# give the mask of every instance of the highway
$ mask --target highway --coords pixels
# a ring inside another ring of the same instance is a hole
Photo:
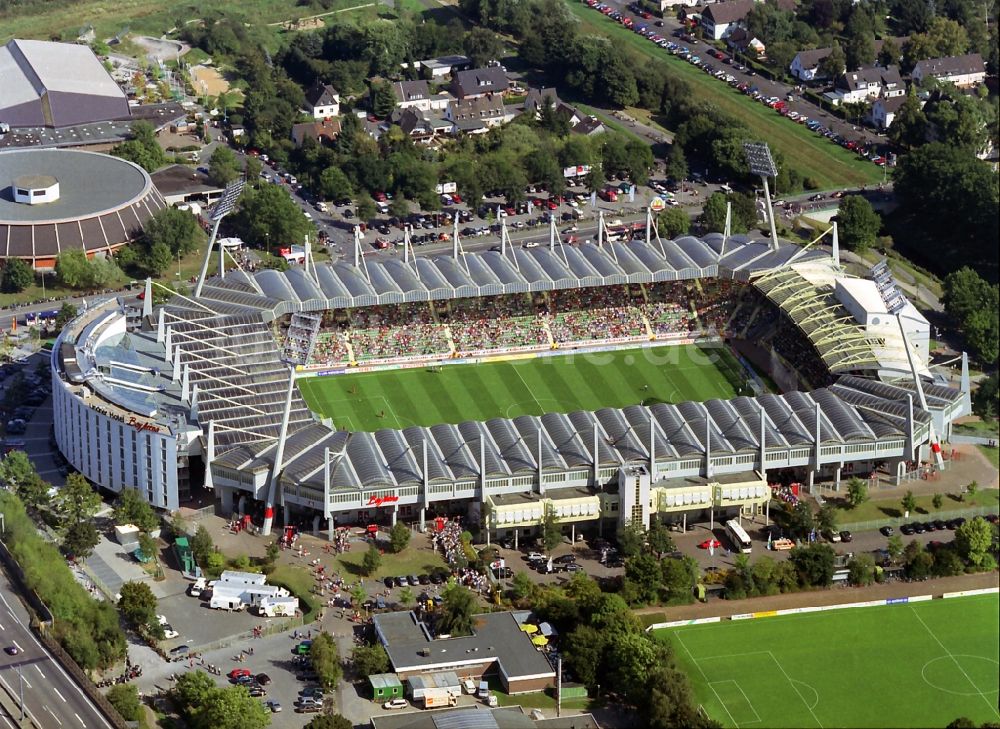
[[[33,634],[28,626],[30,617],[4,573],[0,573],[0,645],[0,688],[11,697],[14,706],[18,706],[22,689],[26,715],[39,727],[46,729],[77,727],[84,729],[111,729],[111,726],[97,708]],[[18,723],[0,714],[7,727],[14,727]],[[12,647],[18,649],[18,655],[8,655],[7,650]]]

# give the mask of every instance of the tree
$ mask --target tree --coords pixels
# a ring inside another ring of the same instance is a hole
[[[825,587],[831,585],[834,569],[834,551],[829,545],[820,543],[813,543],[806,546],[798,546],[792,549],[789,555],[789,560],[794,566],[798,574],[800,583],[805,586]]]
[[[106,697],[111,704],[126,721],[138,722],[142,712],[142,705],[138,693],[137,687],[133,684],[116,684],[107,692]]]
[[[363,677],[387,672],[389,668],[389,660],[386,652],[381,643],[377,642],[373,644],[362,643],[355,646],[350,657],[356,676]]]
[[[437,630],[439,634],[448,634],[454,636],[471,635],[473,627],[473,618],[476,607],[476,599],[474,593],[457,583],[452,583],[442,592],[444,601],[437,611]]]
[[[863,252],[874,244],[882,224],[881,218],[873,209],[867,199],[859,195],[848,195],[841,200],[838,213],[839,231],[840,239],[848,249],[857,252]]]
[[[652,555],[644,553],[630,558],[625,562],[625,586],[631,586],[630,594],[632,598],[631,602],[642,603],[656,602],[662,579],[662,570],[658,559]],[[623,589],[623,595],[627,591]]]
[[[847,37],[845,66],[852,70],[874,63],[875,55],[873,28],[873,19],[864,6],[856,5],[852,11],[845,32]]]
[[[264,729],[271,723],[270,712],[261,701],[251,696],[244,686],[231,686],[224,688],[217,688],[208,694],[203,705],[197,708],[193,722],[188,722],[192,729]]]
[[[848,564],[849,573],[847,578],[851,584],[858,586],[867,586],[873,584],[875,577],[875,566],[874,561],[871,555],[862,553],[853,558]]]
[[[605,641],[604,634],[589,625],[578,625],[563,637],[562,646],[567,665],[572,668],[574,674],[580,682],[584,683],[592,691],[603,679],[601,671]]]
[[[90,485],[84,476],[78,473],[72,473],[67,478],[65,484],[58,494],[56,501],[56,510],[65,524],[70,525],[89,520],[98,511],[102,504],[100,496]]]
[[[383,82],[372,82],[370,96],[371,100],[372,112],[376,117],[382,119],[388,118],[392,113],[395,108],[396,102],[394,93],[390,84]]]
[[[641,522],[630,520],[618,531],[617,535],[618,547],[623,557],[628,558],[638,555],[642,550],[646,542],[645,531],[642,526]]]
[[[382,558],[379,550],[373,543],[366,552],[363,558],[361,567],[363,572],[367,577],[372,575],[380,568]]]
[[[84,560],[89,557],[100,540],[100,534],[92,522],[88,521],[73,523],[67,528],[62,543],[63,551],[77,559]]]
[[[978,482],[974,480],[968,484],[966,488],[966,492],[970,497],[974,497],[978,490]]]
[[[904,149],[912,149],[926,143],[928,135],[928,120],[923,110],[923,105],[916,93],[916,89],[912,84],[907,93],[907,97],[894,118],[888,129],[888,136],[893,143]]]
[[[125,488],[121,493],[115,503],[113,511],[113,517],[115,524],[120,526],[130,524],[136,526],[143,532],[149,533],[155,530],[159,524],[159,519],[149,504],[141,495],[137,489]]]
[[[314,227],[304,216],[303,212],[286,192],[278,185],[265,185],[258,188],[245,188],[241,199],[239,211],[227,218],[236,233],[246,241],[271,246],[286,246],[292,243],[300,243],[306,235],[314,232]]]
[[[397,195],[389,202],[389,215],[402,220],[408,217],[410,213],[410,206],[406,198],[401,195]]]
[[[651,526],[646,536],[650,549],[661,559],[667,553],[674,552],[676,548],[671,534],[668,528],[661,522],[657,520]]]
[[[122,584],[118,606],[123,616],[136,628],[141,630],[157,624],[156,612],[157,608],[157,599],[147,583],[130,581]]]
[[[920,542],[914,540],[907,544],[903,554],[904,569],[907,577],[916,580],[926,579],[930,575],[933,564],[933,557]]]
[[[599,163],[591,164],[591,168],[585,177],[585,186],[588,191],[595,192],[604,187],[606,180],[602,167]]]
[[[0,481],[11,487],[16,487],[37,475],[34,465],[25,452],[20,450],[12,450],[0,460]]]
[[[1000,332],[994,320],[1000,318],[1000,289],[995,285],[991,285],[970,267],[966,266],[948,275],[944,282],[944,302],[947,313],[956,321],[963,331],[970,346],[983,362],[995,362],[1000,344]]]
[[[685,603],[693,601],[693,589],[698,579],[699,567],[695,561],[689,557],[664,559],[661,563],[662,571],[662,586],[666,590],[669,603]]]
[[[142,121],[132,122],[129,139],[113,147],[110,151],[112,155],[117,156],[137,164],[142,167],[148,172],[152,172],[165,164],[166,157],[155,136],[155,130],[150,122]]]
[[[368,193],[363,193],[358,196],[356,203],[357,216],[360,221],[367,222],[374,218],[377,212],[374,200]]]
[[[224,187],[230,182],[240,176],[241,171],[239,162],[231,149],[223,144],[219,144],[215,148],[210,159],[208,167],[208,176],[211,183],[219,187]]]
[[[678,181],[686,179],[689,171],[687,161],[683,147],[679,144],[671,144],[666,159],[666,174],[668,178]]]
[[[971,566],[978,569],[983,569],[990,565],[992,558],[989,553],[993,538],[993,526],[981,517],[976,517],[961,525],[955,532],[955,545],[959,555]]]
[[[179,255],[187,255],[196,249],[203,236],[196,219],[190,212],[173,207],[167,207],[157,212],[144,224],[142,241],[148,251],[152,250],[156,245],[161,244],[167,249],[170,258]]]
[[[932,498],[932,505],[936,510],[940,510],[943,504],[943,496],[939,493],[935,493]]]
[[[725,229],[725,225],[727,214],[727,200],[725,195],[720,192],[713,192],[705,202],[703,206],[702,213],[698,220],[705,232],[723,232]]]
[[[70,288],[82,289],[91,286],[92,279],[90,263],[85,252],[79,248],[68,248],[59,253],[56,260],[56,275],[59,282]]]
[[[888,552],[890,559],[894,561],[899,558],[903,551],[903,545],[901,537],[898,535],[894,535],[888,538],[886,551]]]
[[[822,531],[833,532],[837,531],[838,521],[838,511],[832,504],[824,503],[817,512],[815,521],[818,529]]]
[[[337,712],[333,714],[323,714],[315,716],[310,722],[305,725],[304,729],[353,729],[353,722]]]
[[[55,319],[55,327],[60,330],[65,327],[66,324],[73,319],[75,319],[78,314],[77,308],[73,305],[67,302],[62,304]]]
[[[325,688],[330,689],[336,686],[342,676],[342,670],[338,648],[335,639],[328,632],[320,632],[313,640],[309,650],[309,655],[311,666],[318,676],[320,684]]]
[[[834,41],[830,53],[823,58],[819,63],[817,70],[818,75],[825,78],[836,79],[840,77],[846,71],[847,57],[838,41]]]
[[[981,418],[987,421],[995,419],[1000,411],[1000,375],[996,372],[981,381],[972,396],[972,402],[973,412]]]
[[[900,62],[902,55],[902,51],[899,45],[891,36],[883,40],[883,44],[877,55],[877,62],[880,66],[887,67],[891,65],[895,65]]]
[[[543,516],[541,526],[541,537],[546,553],[550,552],[562,542],[562,531],[552,506],[548,505]]]
[[[685,235],[689,232],[691,221],[687,213],[682,209],[678,207],[671,207],[659,214],[657,220],[663,234],[672,239]]]
[[[852,509],[855,508],[868,500],[868,487],[864,480],[857,477],[852,477],[848,482],[847,487],[848,501]]]
[[[3,268],[2,275],[0,278],[0,289],[5,293],[19,293],[29,286],[34,282],[34,273],[32,267],[20,258],[8,258]]]
[[[391,548],[394,553],[400,553],[406,548],[410,541],[411,535],[411,531],[406,525],[401,522],[397,522],[390,530],[390,542]]]
[[[350,180],[339,167],[333,166],[329,166],[323,170],[320,176],[319,185],[320,193],[325,200],[337,202],[346,200],[350,200],[354,193]]]
[[[799,501],[796,505],[787,512],[787,527],[792,536],[799,540],[805,540],[815,528],[816,524],[811,505],[805,501]]]
[[[210,554],[214,553],[214,542],[207,528],[202,524],[200,524],[191,539],[190,544],[193,556],[199,565],[204,567]]]
[[[969,42],[969,37],[967,32],[959,22],[945,17],[935,17],[926,32],[911,35],[904,46],[903,53],[903,67],[908,73],[918,61],[933,58],[939,58],[963,55],[968,50]]]
[[[535,584],[526,572],[520,571],[515,573],[512,583],[512,588],[515,599],[520,600],[526,600],[535,592]]]
[[[17,494],[26,507],[36,510],[36,511],[50,507],[52,485],[48,482],[44,480],[36,473],[32,472],[32,474],[25,480],[17,484],[16,489]]]
[[[471,59],[473,68],[483,67],[490,62],[497,60],[503,56],[504,50],[503,44],[498,36],[489,29],[479,26],[475,26],[465,33],[462,43],[465,54]]]
[[[901,501],[902,506],[905,514],[907,514],[915,511],[917,504],[916,499],[912,491],[908,490],[904,495]]]

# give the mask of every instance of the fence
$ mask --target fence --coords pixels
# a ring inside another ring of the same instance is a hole
[[[203,654],[211,651],[236,645],[252,645],[253,637],[253,631],[227,636],[214,642],[200,646],[197,652]],[[273,623],[264,627],[261,633],[262,637],[273,635],[304,626],[304,617],[301,612],[294,617],[283,620],[279,623]],[[184,661],[189,658],[185,655],[177,661]]]
[[[861,531],[878,529],[884,526],[890,526],[897,527],[913,521],[940,520],[947,521],[956,518],[963,517],[967,519],[992,513],[995,509],[991,507],[981,506],[962,509],[935,512],[931,514],[911,514],[910,518],[902,517],[886,517],[881,519],[840,524],[838,528],[842,530],[853,531]]]

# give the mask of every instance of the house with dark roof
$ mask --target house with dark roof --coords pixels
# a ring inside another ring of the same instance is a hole
[[[547,104],[551,103],[557,114],[565,115],[571,127],[580,122],[583,117],[575,108],[562,101],[558,96],[557,90],[553,87],[539,89],[531,87],[527,92],[524,104],[524,113],[533,115],[536,120],[541,118],[541,110]]]
[[[454,73],[451,88],[452,94],[459,99],[480,97],[489,94],[502,94],[510,88],[510,82],[504,69],[498,66],[473,69]]]
[[[589,116],[584,118],[577,124],[572,127],[572,132],[586,136],[592,136],[606,132],[606,128],[600,120],[593,116]]]
[[[958,87],[969,87],[984,83],[986,74],[984,60],[978,52],[961,56],[946,57],[922,60],[917,62],[911,74],[914,81],[919,84],[926,78],[933,78],[939,81],[951,83]]]
[[[325,118],[317,121],[296,124],[292,126],[291,135],[296,147],[301,147],[306,139],[311,139],[320,144],[333,142],[341,131],[341,122],[335,118]]]
[[[338,93],[330,84],[323,84],[317,81],[306,93],[307,112],[316,120],[339,116],[339,108],[340,98]]]
[[[906,100],[905,94],[887,98],[883,97],[879,97],[873,103],[869,115],[869,121],[876,127],[881,130],[887,130],[894,120],[896,115]]]
[[[722,40],[738,28],[745,27],[745,19],[755,5],[754,0],[728,0],[709,4],[701,14],[701,23],[706,36],[714,40]],[[784,10],[794,10],[795,6],[794,0],[777,0],[778,7]]]
[[[729,34],[725,40],[727,46],[733,53],[749,53],[759,56],[763,56],[766,51],[766,46],[760,39],[750,34],[746,29],[739,27]]]
[[[173,164],[151,173],[150,177],[168,205],[172,206],[191,202],[210,203],[220,198],[223,192],[223,188],[212,183],[206,174],[181,164]]]
[[[498,94],[491,94],[483,96],[459,99],[452,101],[445,113],[445,118],[452,122],[456,133],[464,133],[475,134],[484,133],[493,127],[501,125],[512,120],[515,114],[504,105],[502,97]]]
[[[430,628],[414,611],[385,613],[372,616],[375,632],[386,651],[393,670],[401,680],[412,676],[450,670],[463,679],[481,680],[486,676],[497,676],[507,694],[537,692],[554,685],[555,672],[546,656],[533,645],[530,636],[522,630],[514,612],[487,613],[474,616],[472,636],[434,637]]]
[[[564,716],[547,718],[538,710],[529,711],[520,706],[509,706],[492,708],[477,704],[459,708],[379,714],[370,719],[370,729],[600,729],[600,725],[591,714],[568,714]]]
[[[877,66],[870,66],[862,67],[854,71],[848,71],[839,78],[833,91],[826,95],[835,104],[858,103],[864,103],[879,97],[888,98],[905,95],[906,87],[900,76],[898,67],[893,65],[884,68]]]
[[[401,108],[394,110],[390,118],[391,123],[397,125],[416,142],[428,144],[440,135],[450,133],[453,127],[451,122],[438,116],[433,115],[416,107]]]
[[[471,60],[466,56],[457,54],[422,60],[417,62],[421,69],[430,75],[432,79],[437,79],[455,72],[467,69],[471,64]]]
[[[822,60],[831,54],[832,47],[821,48],[804,50],[798,52],[790,64],[789,69],[791,75],[803,81],[813,81],[828,78],[818,70]],[[880,54],[887,39],[876,39],[873,44],[875,55]],[[901,48],[908,38],[902,37],[891,38],[899,49]],[[898,63],[901,57],[894,60]]]

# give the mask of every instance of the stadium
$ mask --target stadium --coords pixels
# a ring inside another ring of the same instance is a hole
[[[269,534],[276,511],[285,524],[331,534],[336,525],[404,522],[424,527],[430,518],[459,515],[490,539],[530,535],[550,512],[568,533],[660,519],[681,522],[755,514],[766,508],[774,486],[793,480],[809,484],[879,471],[898,481],[938,453],[954,419],[969,411],[968,377],[957,390],[934,381],[927,364],[928,326],[881,269],[862,279],[843,274],[834,237],[833,254],[783,242],[717,234],[664,241],[647,233],[646,238],[563,244],[462,253],[456,236],[453,254],[366,260],[297,266],[285,271],[225,271],[202,281],[194,297],[177,295],[155,308],[150,283],[142,300],[120,299],[89,310],[65,327],[51,359],[57,443],[68,461],[102,489],[143,488],[154,505],[171,510],[200,495],[217,500],[224,514],[248,514]]]
[[[135,239],[141,233],[142,225],[167,204],[144,169],[131,162],[107,155],[77,150],[26,149],[0,152],[0,166],[6,177],[0,184],[0,259],[20,258],[41,271],[52,271],[60,252],[74,248],[84,250],[88,256],[107,254]]]

